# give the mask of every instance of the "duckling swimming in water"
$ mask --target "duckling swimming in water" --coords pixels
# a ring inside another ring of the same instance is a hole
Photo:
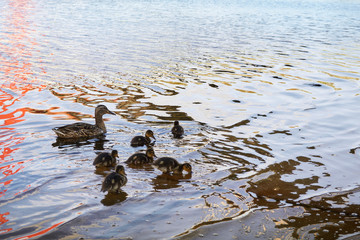
[[[131,141],[131,145],[132,147],[136,147],[140,146],[149,145],[151,142],[150,137],[154,139],[156,141],[154,134],[152,130],[147,130],[145,134],[145,136],[135,136]]]
[[[119,192],[119,191],[123,185],[124,186],[127,182],[127,178],[126,176],[124,167],[121,165],[117,165],[115,171],[106,176],[106,177],[103,182],[102,185],[101,191],[104,192],[108,191],[109,192]]]
[[[120,157],[118,155],[118,151],[113,149],[111,153],[105,152],[98,154],[96,158],[94,159],[93,164],[94,166],[99,167],[112,167],[116,165],[116,157]]]
[[[179,123],[180,122],[176,120],[174,123],[174,125],[172,129],[171,128],[172,135],[173,133],[174,138],[181,138],[184,133],[184,129],[183,128]]]
[[[146,153],[136,153],[130,156],[125,163],[130,164],[139,165],[148,163],[152,163],[153,161],[154,156],[156,157],[155,153],[153,149],[154,148],[149,147],[146,151]]]
[[[71,124],[60,127],[56,127],[52,129],[57,135],[60,138],[68,139],[71,138],[81,138],[94,137],[103,134],[107,132],[104,121],[103,120],[103,115],[106,114],[110,114],[115,115],[115,113],[111,111],[104,105],[98,105],[95,109],[95,125],[87,123],[81,122]]]
[[[190,173],[192,170],[192,168],[190,164],[188,163],[180,164],[176,159],[169,157],[163,157],[158,159],[151,165],[154,167],[158,169],[164,173],[168,173],[172,172],[177,173],[182,173],[183,169],[184,170]]]

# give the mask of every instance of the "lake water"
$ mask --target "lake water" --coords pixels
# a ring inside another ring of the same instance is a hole
[[[335,0],[215,1],[199,1],[53,0],[2,0],[0,4],[0,140],[0,239],[7,239],[242,239],[359,239],[360,233],[360,2]],[[178,176],[164,175],[150,166],[132,168],[124,164],[129,181],[119,194],[100,193],[102,180],[113,169],[97,170],[91,164],[97,153],[114,149],[119,151],[119,163],[123,162],[132,154],[145,149],[129,147],[133,135],[143,134],[147,129],[152,129],[157,139],[154,149],[158,157],[171,156],[182,162],[190,162],[194,172]],[[58,142],[52,128],[78,121],[93,122],[94,108],[102,103],[117,114],[105,116],[108,132],[105,137],[74,143]],[[175,119],[186,129],[183,139],[173,139],[169,133]]]

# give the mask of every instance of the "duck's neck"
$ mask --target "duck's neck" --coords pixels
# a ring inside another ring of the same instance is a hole
[[[102,115],[97,115],[96,114],[95,119],[96,126],[103,130],[104,133],[106,133],[106,130],[105,123],[104,123]]]
[[[176,166],[173,171],[177,173],[182,173],[183,169],[183,165],[180,164]]]

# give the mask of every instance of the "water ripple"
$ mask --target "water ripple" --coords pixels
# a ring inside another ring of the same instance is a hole
[[[311,238],[315,236],[325,239],[339,238],[358,233],[359,226],[358,191],[359,180],[358,175],[359,121],[359,21],[357,3],[350,1],[282,1],[238,3],[227,1],[217,3],[206,1],[137,2],[131,1],[32,1],[1,1],[0,8],[4,14],[0,15],[0,79],[0,207],[0,236],[5,239],[35,237],[41,239],[78,238],[177,238],[194,239],[198,237],[274,237]],[[143,148],[134,149],[128,144],[134,135],[143,135],[147,129],[152,129],[157,139],[154,149],[158,157],[173,156],[180,162],[190,162],[193,168],[192,174],[166,175],[149,166],[134,168],[123,163],[134,152],[144,152]],[[94,108],[103,103],[117,115],[104,117],[109,132],[102,137],[74,142],[57,140],[51,128],[79,121],[93,123]],[[112,169],[94,169],[92,162],[97,152],[119,150],[119,163],[124,164],[129,181],[119,194],[100,194],[101,182]],[[175,120],[179,120],[186,130],[182,139],[171,138],[170,130]],[[234,225],[240,234],[227,230]]]

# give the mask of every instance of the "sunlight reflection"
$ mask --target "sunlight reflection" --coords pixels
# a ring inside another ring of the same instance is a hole
[[[10,214],[8,213],[10,212],[6,212],[1,214],[0,215],[0,226],[5,223],[9,221],[5,216]],[[12,228],[9,228],[5,229],[0,229],[0,234],[8,232],[12,230]]]
[[[0,198],[5,196],[13,180],[12,177],[23,170],[25,162],[31,161],[31,159],[23,161],[18,161],[12,156],[18,148],[16,146],[24,141],[24,137],[17,136],[16,131],[16,127],[9,127],[25,120],[26,108],[21,108],[13,109],[17,101],[26,95],[27,92],[35,90],[40,91],[46,87],[37,83],[34,67],[28,58],[32,57],[36,42],[30,37],[29,33],[31,30],[31,23],[29,16],[33,7],[31,0],[16,0],[8,2],[8,12],[7,10],[3,32],[6,41],[0,43],[0,61],[2,77],[2,82],[0,86],[0,124],[1,128],[0,137],[2,140],[0,144]],[[5,213],[0,213],[0,225],[9,221],[4,215],[10,215],[10,211]],[[31,185],[27,185],[25,189],[18,191],[15,195],[28,190]],[[11,228],[5,229],[0,229],[0,233],[11,231]],[[39,70],[44,73],[44,69]]]

